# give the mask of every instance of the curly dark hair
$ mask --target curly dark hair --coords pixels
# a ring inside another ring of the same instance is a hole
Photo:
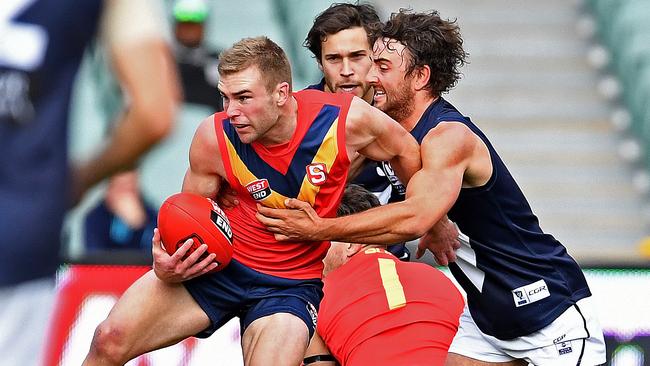
[[[343,30],[355,27],[363,27],[367,34],[370,47],[372,47],[376,38],[376,34],[381,24],[379,17],[373,5],[366,4],[334,3],[327,9],[321,13],[314,19],[314,23],[312,27],[309,31],[303,45],[311,51],[319,63],[321,63],[322,50],[321,43],[330,35],[335,34]]]
[[[466,59],[468,55],[464,50],[460,30],[455,20],[442,20],[437,10],[426,13],[416,13],[409,9],[400,9],[398,13],[393,13],[390,18],[380,31],[380,37],[390,38],[403,44],[409,52],[407,68],[407,75],[411,75],[418,67],[428,65],[431,71],[431,75],[427,88],[435,96],[449,91],[455,86],[462,75],[458,69],[468,62]]]

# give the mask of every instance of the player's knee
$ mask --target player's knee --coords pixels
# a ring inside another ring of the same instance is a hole
[[[113,324],[107,320],[99,325],[95,331],[90,350],[89,357],[103,360],[108,364],[112,364],[121,365],[127,362],[130,358],[128,354],[129,348],[129,342],[127,341],[126,332],[123,327],[117,324]]]

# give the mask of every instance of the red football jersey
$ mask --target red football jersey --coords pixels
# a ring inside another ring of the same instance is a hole
[[[425,264],[401,262],[391,254],[381,249],[370,248],[357,254],[347,263],[329,274],[324,280],[324,297],[320,306],[317,329],[332,353],[344,365],[443,365],[451,342],[458,328],[459,318],[464,306],[463,298],[451,281],[441,272]]]
[[[284,208],[284,201],[288,198],[296,198],[310,203],[321,217],[333,217],[343,194],[350,162],[347,155],[345,135],[345,122],[352,98],[350,94],[334,94],[311,90],[292,93],[298,104],[296,131],[289,142],[275,146],[265,146],[255,142],[248,144],[242,143],[225,113],[221,112],[214,115],[216,133],[229,185],[237,191],[240,204],[226,212],[231,224],[233,233],[233,258],[255,270],[268,274],[286,278],[298,279],[321,278],[323,266],[322,262],[330,242],[277,242],[274,237],[255,217],[257,203],[276,208]]]

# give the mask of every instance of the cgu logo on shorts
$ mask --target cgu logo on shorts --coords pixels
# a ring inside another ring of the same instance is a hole
[[[553,340],[553,344],[555,345],[557,351],[560,356],[563,355],[568,354],[572,352],[572,342],[569,340],[565,340],[566,336],[566,333],[561,336]]]
[[[306,166],[306,171],[307,177],[310,183],[315,186],[319,186],[325,183],[327,176],[327,166],[323,163],[313,163]]]
[[[550,296],[550,292],[544,280],[539,280],[539,281],[512,290],[514,300],[516,307],[518,307],[530,304]]]
[[[568,354],[572,352],[572,342],[570,341],[563,341],[565,342],[555,343],[555,345],[559,355],[563,355]]]
[[[247,184],[246,188],[253,199],[259,201],[263,200],[271,195],[271,190],[267,179],[259,179],[254,181]]]

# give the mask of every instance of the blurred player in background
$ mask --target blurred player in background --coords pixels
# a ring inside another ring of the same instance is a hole
[[[374,105],[394,118],[420,142],[424,169],[415,174],[408,185],[406,201],[343,218],[323,220],[304,214],[312,209],[302,202],[292,201],[288,204],[303,211],[285,212],[260,208],[260,212],[273,219],[259,217],[275,231],[296,238],[319,240],[327,239],[357,242],[388,242],[426,235],[420,242],[419,251],[430,249],[439,263],[459,257],[449,268],[468,295],[468,304],[461,318],[459,331],[450,349],[447,365],[525,365],[529,362],[535,365],[597,365],[605,362],[605,348],[602,331],[595,316],[590,291],[580,267],[555,238],[543,232],[525,197],[485,135],[467,118],[440,96],[456,84],[466,57],[457,24],[439,18],[438,13],[413,13],[401,10],[386,23],[373,49],[374,67],[368,75],[375,90]],[[469,238],[455,254],[450,246],[433,239],[435,224],[448,212],[449,216]]]
[[[0,39],[0,191],[0,231],[3,254],[0,266],[0,359],[7,365],[37,365],[54,295],[54,275],[59,265],[60,234],[64,213],[72,201],[77,202],[87,189],[106,177],[135,163],[139,157],[166,135],[171,126],[177,98],[177,82],[168,47],[160,38],[155,2],[144,1],[134,5],[125,0],[93,1],[32,0],[1,2],[2,28]],[[67,153],[67,126],[71,89],[84,50],[95,34],[101,17],[102,33],[112,53],[116,71],[129,98],[129,107],[101,152],[84,163],[69,167]]]
[[[97,329],[85,365],[120,365],[145,352],[175,343],[190,336],[207,337],[235,316],[241,317],[242,345],[245,365],[300,365],[316,323],[317,309],[322,293],[322,262],[330,243],[280,243],[255,219],[256,207],[261,204],[282,208],[286,197],[300,197],[310,201],[323,216],[334,216],[346,182],[350,158],[360,152],[378,160],[391,160],[406,181],[420,167],[418,146],[415,140],[392,119],[351,94],[329,94],[311,90],[293,93],[291,87],[291,68],[283,50],[266,37],[243,39],[221,54],[219,88],[224,100],[225,111],[206,118],[199,126],[190,147],[190,164],[182,189],[215,199],[225,181],[238,192],[240,203],[226,212],[232,224],[234,255],[229,265],[220,272],[205,274],[216,268],[213,253],[200,260],[207,246],[203,244],[185,260],[181,260],[193,242],[189,240],[171,256],[163,249],[157,229],[153,239],[154,269],[134,283],[113,308],[108,318]]]
[[[219,80],[218,69],[218,52],[209,49],[205,41],[205,28],[209,15],[208,3],[204,0],[176,0],[173,6],[174,32],[175,38],[174,51],[182,83],[185,103],[197,104],[211,107],[213,112],[223,111],[222,100],[219,96],[217,85]]]
[[[172,11],[174,40],[173,47],[182,86],[183,100],[181,111],[177,116],[179,128],[183,128],[191,118],[192,129],[196,120],[195,115],[204,116],[223,110],[222,101],[218,93],[218,54],[214,51],[209,50],[204,41],[205,25],[209,15],[209,6],[204,0],[176,0],[173,5]],[[84,220],[84,242],[87,250],[115,250],[124,249],[141,250],[150,253],[151,235],[156,224],[157,209],[142,194],[140,184],[140,175],[137,170],[123,173],[110,179],[104,199],[88,212]],[[199,108],[190,109],[188,105]]]
[[[156,225],[157,210],[147,203],[142,195],[139,184],[139,176],[136,170],[116,174],[109,180],[104,199],[97,204],[94,208],[90,210],[84,219],[84,247],[89,252],[96,251],[119,250],[127,249],[149,251],[151,243],[151,234]]]
[[[383,245],[369,245],[333,242],[324,261],[324,296],[320,307],[317,331],[307,351],[304,364],[308,365],[327,358],[328,348],[341,365],[421,365],[440,366],[444,365],[449,347],[458,328],[459,317],[463,310],[464,301],[454,284],[440,271],[422,263],[402,263],[393,255],[383,249]],[[381,205],[375,195],[356,185],[348,185],[338,210],[338,216],[345,216]]]
[[[377,29],[381,26],[380,18],[372,5],[364,4],[335,3],[316,17],[314,23],[305,40],[304,44],[313,54],[323,74],[323,78],[320,83],[308,86],[307,89],[313,89],[335,93],[351,93],[371,104],[374,90],[367,80],[367,74],[372,65],[371,55]],[[352,171],[359,169],[352,182],[358,184],[376,194],[382,204],[404,199],[405,188],[387,162],[366,161],[360,157],[353,162]],[[401,259],[408,261],[411,255],[404,243],[389,245],[387,249]]]

